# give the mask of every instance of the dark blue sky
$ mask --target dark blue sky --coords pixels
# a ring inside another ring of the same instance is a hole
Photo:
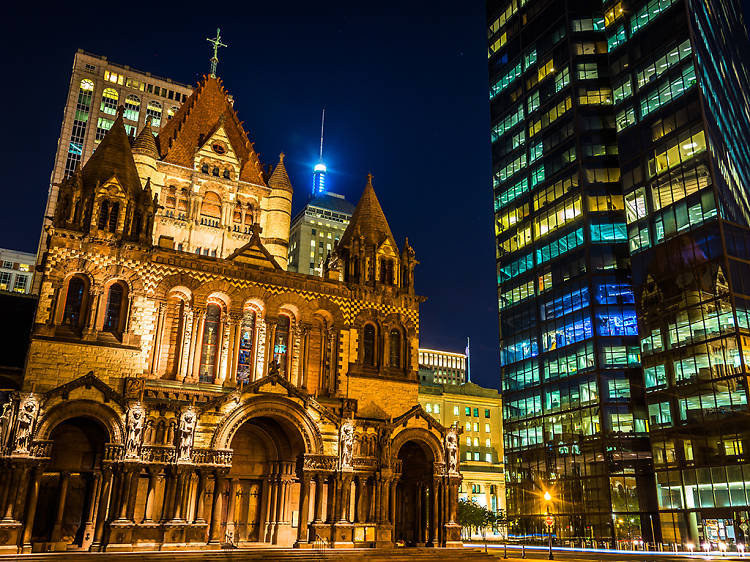
[[[206,41],[219,26],[228,49],[221,49],[219,71],[262,161],[275,164],[282,150],[295,189],[294,210],[301,208],[310,188],[312,166],[316,162],[321,108],[326,107],[325,155],[331,189],[357,202],[369,170],[374,174],[374,186],[399,245],[407,235],[421,263],[416,272],[417,291],[429,298],[421,310],[421,346],[463,351],[467,335],[471,337],[473,380],[494,387],[498,380],[498,339],[490,177],[489,117],[487,89],[484,2],[410,1],[358,6],[365,3],[301,2],[244,2],[233,9],[223,2],[212,15],[204,3],[192,7],[189,2],[162,5],[65,2],[45,9],[43,19],[33,9],[15,8],[3,37],[6,75],[2,98],[4,132],[9,151],[4,168],[5,204],[0,207],[0,246],[35,252],[75,49],[81,48],[134,68],[190,84],[209,69],[210,46]]]

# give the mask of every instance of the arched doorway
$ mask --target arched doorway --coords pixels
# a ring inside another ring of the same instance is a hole
[[[291,546],[297,538],[297,530],[299,499],[299,484],[296,475],[297,461],[305,451],[304,441],[298,428],[290,421],[281,417],[260,416],[252,418],[245,422],[233,436],[230,447],[233,451],[232,467],[224,484],[221,534],[228,541],[241,546],[253,543],[267,543]]]
[[[402,540],[408,545],[422,545],[435,542],[434,523],[429,523],[437,520],[433,516],[437,507],[434,485],[433,470],[434,456],[431,449],[423,442],[416,440],[405,441],[398,452],[398,457],[401,467],[401,471],[396,490],[396,507],[394,536],[395,540]]]
[[[50,462],[42,476],[32,535],[32,542],[44,542],[63,543],[75,548],[87,548],[93,539],[96,510],[95,498],[97,485],[100,480],[105,447],[109,439],[107,430],[94,419],[86,417],[76,417],[64,421],[53,429],[49,437],[53,442]]]

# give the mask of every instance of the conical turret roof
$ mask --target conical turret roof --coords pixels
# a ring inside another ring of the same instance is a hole
[[[143,128],[136,138],[132,146],[132,152],[138,154],[143,154],[158,159],[159,157],[157,146],[151,127],[152,118],[149,115]]]
[[[193,92],[161,130],[157,138],[159,153],[163,161],[190,168],[194,165],[195,151],[222,125],[240,162],[240,180],[266,186],[263,176],[263,168],[225,90],[220,79],[212,76],[204,76]]]
[[[279,156],[279,162],[275,168],[268,181],[269,188],[284,189],[291,192],[293,189],[284,164],[284,153],[282,152]]]
[[[368,173],[368,180],[362,195],[355,209],[351,219],[338,245],[349,246],[355,237],[364,236],[365,243],[379,245],[386,239],[390,241],[396,251],[398,248],[372,184],[372,175]]]
[[[106,181],[115,175],[125,191],[135,194],[140,193],[142,187],[136,166],[132,155],[130,142],[123,123],[123,106],[118,109],[117,117],[111,128],[106,134],[93,154],[83,167],[81,172],[84,187],[93,187]]]

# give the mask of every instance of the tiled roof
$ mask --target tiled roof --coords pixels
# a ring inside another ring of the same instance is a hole
[[[284,153],[282,152],[279,156],[279,162],[268,180],[269,187],[286,190],[292,193],[293,189],[284,164]]]
[[[157,142],[161,158],[165,161],[189,168],[193,168],[195,152],[222,123],[232,146],[240,161],[241,168],[240,180],[262,185],[266,185],[263,176],[262,166],[236,113],[219,78],[204,76],[195,89],[171,120],[167,122],[158,135]]]
[[[135,153],[144,154],[152,157],[158,160],[159,156],[158,151],[154,135],[153,136],[151,125],[151,116],[149,116],[143,128],[136,138],[132,146],[132,151]]]
[[[362,195],[357,205],[347,228],[341,238],[340,245],[345,246],[350,245],[355,236],[364,236],[365,243],[369,244],[380,245],[384,240],[389,239],[396,250],[398,248],[387,221],[376,195],[372,183],[372,175],[368,175],[368,180]]]
[[[131,150],[131,146],[123,122],[123,110],[122,106],[118,109],[117,118],[81,171],[83,184],[86,188],[91,188],[108,180],[114,175],[128,193],[140,195],[142,188]]]

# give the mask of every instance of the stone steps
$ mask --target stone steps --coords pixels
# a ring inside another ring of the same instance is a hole
[[[347,549],[327,549],[323,550],[270,548],[252,548],[215,551],[126,552],[93,553],[85,552],[69,552],[17,555],[0,555],[0,562],[10,561],[19,562],[61,562],[65,561],[120,562],[165,562],[177,559],[181,562],[252,562],[256,561],[271,562],[353,562],[363,560],[381,562],[407,562],[416,560],[421,562],[482,561],[492,560],[493,556],[477,549],[455,548],[448,549],[438,548]]]

